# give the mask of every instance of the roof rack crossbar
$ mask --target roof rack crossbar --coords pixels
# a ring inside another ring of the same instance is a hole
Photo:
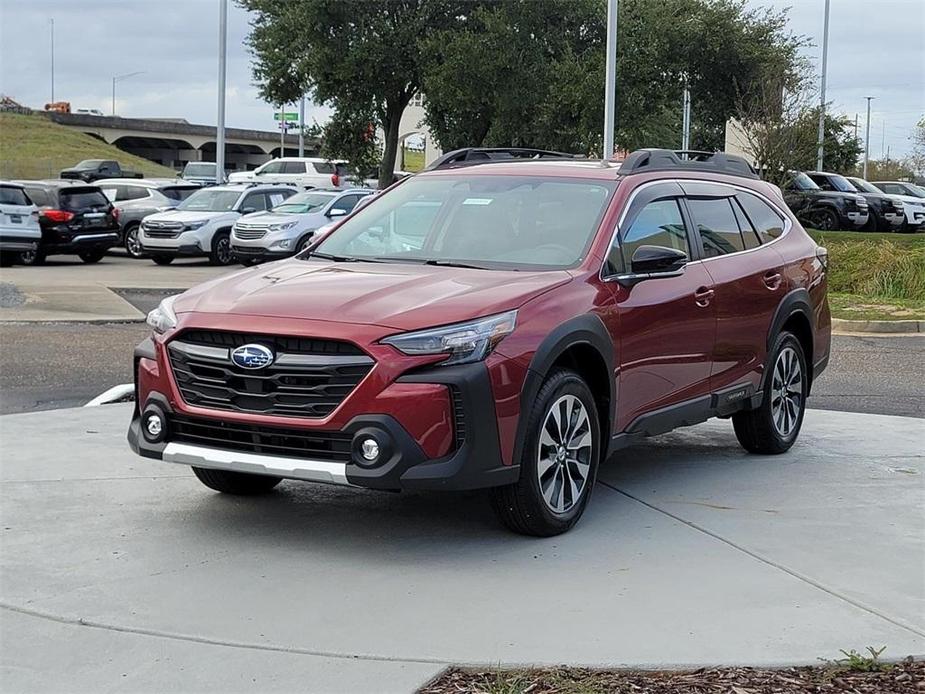
[[[625,158],[619,170],[620,175],[626,175],[651,171],[668,171],[673,170],[702,171],[707,170],[728,175],[756,179],[760,177],[748,161],[741,156],[719,152],[710,152],[695,150],[673,150],[649,148],[634,151]]]
[[[490,163],[507,163],[520,160],[555,159],[565,159],[572,160],[582,158],[577,155],[555,151],[523,147],[499,147],[495,148],[477,147],[469,147],[456,150],[446,153],[427,166],[425,170],[432,170],[458,167]]]

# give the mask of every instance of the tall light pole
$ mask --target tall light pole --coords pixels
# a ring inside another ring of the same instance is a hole
[[[816,170],[823,171],[824,136],[826,101],[827,54],[828,48],[829,21],[830,9],[830,0],[825,0],[824,30],[821,75],[820,105],[820,109],[818,131],[818,146],[817,153]]]
[[[227,21],[227,0],[220,0],[219,15],[219,44],[218,67],[218,90],[216,148],[216,171],[215,176],[217,185],[224,183],[225,161],[225,99],[226,65]]]
[[[50,28],[50,44],[51,66],[51,102],[55,102],[55,52],[54,29],[54,18],[49,18]]]
[[[682,118],[682,143],[681,148],[684,152],[690,150],[690,132],[691,122],[690,117],[691,101],[690,92],[688,84],[688,78],[686,74],[684,80]]]
[[[304,124],[305,110],[305,98],[303,94],[300,100],[299,113],[299,128],[298,151],[298,157],[304,157],[304,130],[305,122]]]
[[[616,108],[616,54],[617,30],[618,0],[608,0],[607,11],[606,67],[605,72],[605,96],[603,146],[603,158],[604,162],[614,155],[614,143]]]
[[[129,73],[112,77],[112,116],[116,116],[116,83],[138,75],[144,74],[144,71],[136,71],[138,72]]]
[[[870,144],[870,114],[871,100],[876,97],[866,96],[867,104],[866,137],[865,144],[862,176],[866,181],[868,173],[868,164]]]

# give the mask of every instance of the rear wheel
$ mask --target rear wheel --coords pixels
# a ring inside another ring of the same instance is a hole
[[[90,251],[77,254],[83,262],[87,264],[93,264],[99,262],[105,255],[105,251]]]
[[[170,256],[156,255],[151,258],[155,264],[163,266],[169,265],[174,261],[174,257]]]
[[[0,253],[0,267],[8,267],[14,264],[17,258],[17,254],[12,252],[4,251]]]
[[[787,451],[797,439],[802,425],[809,383],[808,370],[802,345],[792,333],[782,332],[774,344],[768,364],[770,369],[761,404],[757,409],[734,414],[732,418],[735,433],[741,445],[750,452],[761,454],[778,454]]]
[[[138,238],[139,230],[139,225],[134,224],[125,229],[124,242],[124,246],[126,251],[131,258],[139,259],[143,257],[144,253],[140,242]]]
[[[195,476],[206,486],[219,492],[236,495],[256,495],[268,492],[280,483],[281,478],[270,476],[209,469],[196,467],[192,467]]]
[[[46,255],[39,249],[34,250],[19,252],[19,262],[24,265],[28,266],[41,265],[45,263]]]
[[[211,252],[209,256],[211,264],[223,266],[229,265],[235,261],[235,257],[232,251],[229,232],[218,232],[213,239]]]
[[[502,523],[515,532],[535,536],[551,536],[564,533],[577,523],[587,505],[596,476],[601,451],[599,422],[594,398],[586,383],[578,374],[568,370],[558,370],[551,374],[541,388],[529,413],[525,444],[520,461],[520,478],[515,484],[490,489],[492,506]]]

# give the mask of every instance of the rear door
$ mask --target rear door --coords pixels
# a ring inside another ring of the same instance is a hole
[[[716,339],[711,375],[711,388],[714,392],[732,390],[726,397],[742,398],[738,386],[747,384],[749,390],[758,388],[766,359],[766,340],[773,316],[786,290],[782,270],[782,259],[775,249],[767,245],[780,233],[768,220],[772,216],[782,231],[783,222],[770,206],[758,196],[732,187],[713,184],[684,182],[686,201],[703,258],[703,264],[713,281],[715,291]],[[744,200],[752,215],[747,214],[740,199]]]
[[[683,191],[677,183],[664,182],[645,187],[635,196],[612,244],[604,270],[605,279],[617,305],[618,322],[608,325],[617,348],[618,384],[617,431],[624,431],[637,418],[664,408],[701,401],[709,402],[711,365],[714,351],[715,319],[712,297],[712,279],[699,259],[682,208]],[[643,245],[660,246],[684,251],[690,259],[680,276],[644,280],[631,286],[619,283],[617,277],[631,273],[631,261],[634,251]]]
[[[287,161],[282,163],[282,173],[275,178],[276,182],[280,182],[291,183],[297,185],[301,185],[305,178],[306,170],[306,166],[305,162],[299,161]]]
[[[58,195],[61,209],[74,214],[73,218],[69,223],[70,228],[84,231],[111,231],[118,226],[113,214],[113,209],[112,205],[101,189],[95,186],[69,186],[60,188]]]

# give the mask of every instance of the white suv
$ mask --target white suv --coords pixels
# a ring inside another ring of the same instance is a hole
[[[242,215],[273,208],[296,192],[295,186],[252,184],[231,184],[201,189],[188,197],[174,209],[148,216],[142,222],[138,238],[144,254],[160,265],[167,265],[177,257],[207,256],[214,265],[228,265],[234,261],[230,243],[230,232],[235,221]]]
[[[306,188],[340,188],[347,183],[349,172],[345,161],[331,161],[320,158],[285,157],[267,162],[251,172],[236,172],[229,175],[230,182],[289,183]]]
[[[0,180],[0,264],[6,265],[11,264],[19,252],[36,250],[42,235],[38,219],[37,207],[30,199],[21,185]]]

